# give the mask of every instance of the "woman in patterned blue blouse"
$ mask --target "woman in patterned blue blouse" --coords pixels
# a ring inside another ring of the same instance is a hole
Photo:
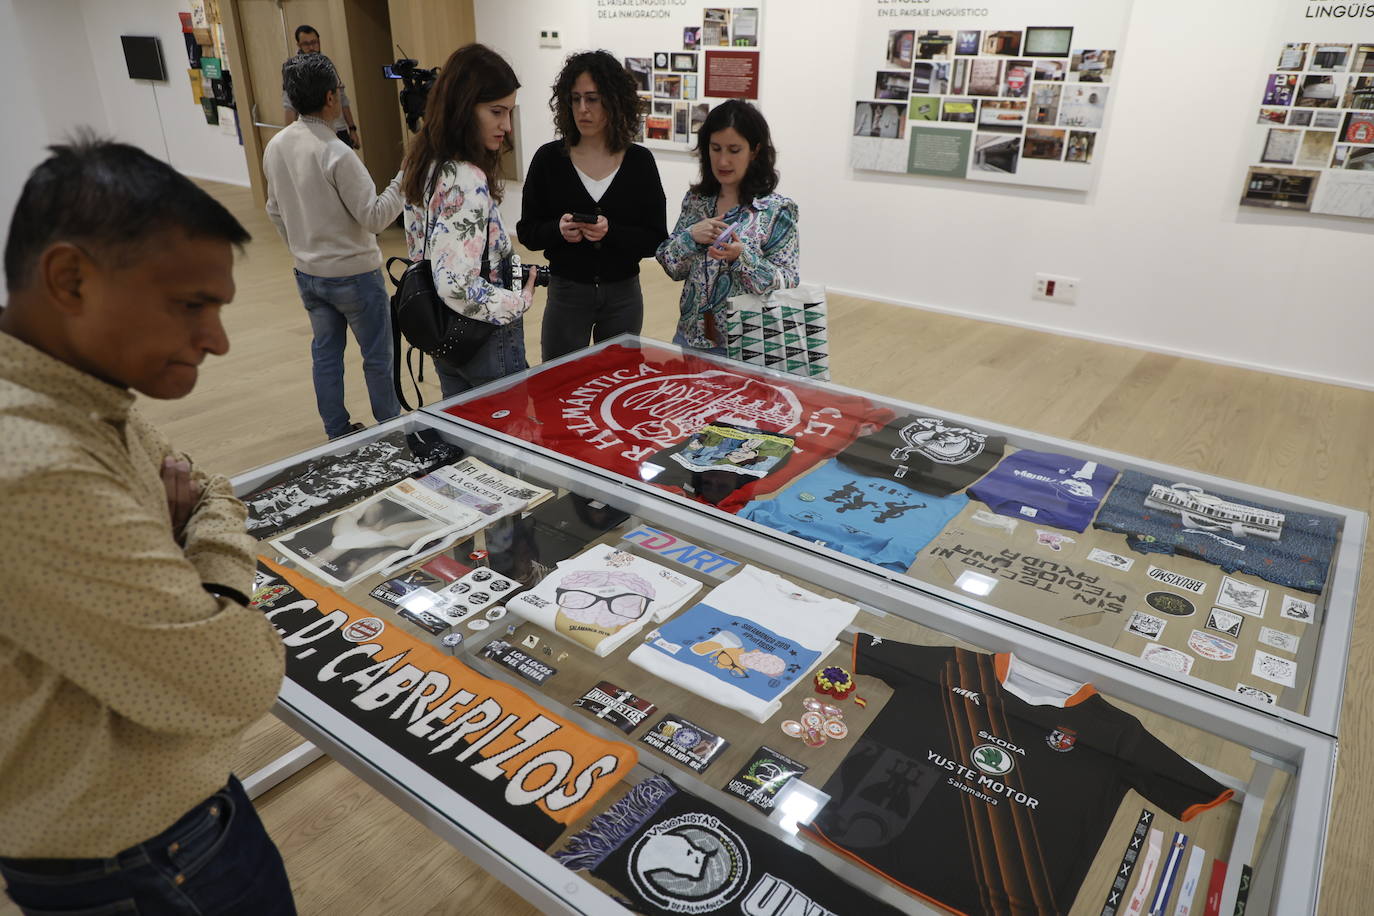
[[[710,111],[698,134],[697,154],[701,164],[701,178],[684,196],[680,217],[672,234],[658,248],[656,257],[671,278],[685,281],[680,301],[681,313],[674,344],[724,355],[724,314],[729,298],[744,293],[765,295],[776,289],[799,285],[798,209],[794,201],[774,192],[779,179],[768,125],[759,111],[747,102],[732,99]],[[730,238],[717,246],[714,242],[727,227],[733,227]]]

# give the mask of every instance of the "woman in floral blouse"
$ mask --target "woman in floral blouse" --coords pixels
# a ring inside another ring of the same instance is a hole
[[[685,281],[680,301],[681,315],[673,343],[723,355],[725,307],[729,298],[744,293],[764,295],[776,289],[799,285],[798,209],[794,201],[773,192],[779,180],[768,125],[758,110],[746,102],[731,99],[710,111],[698,134],[697,154],[701,164],[701,179],[686,193],[674,232],[658,247],[657,258],[671,278]],[[730,238],[720,245],[712,244],[727,226],[734,227]]]
[[[428,97],[423,124],[410,145],[404,164],[405,223],[410,260],[430,259],[437,291],[445,303],[459,313],[498,326],[475,357],[461,365],[434,359],[444,398],[527,368],[522,317],[532,302],[534,271],[523,290],[504,289],[499,283],[503,265],[514,252],[498,207],[503,191],[498,168],[502,147],[512,130],[511,117],[519,82],[510,66],[499,54],[478,43],[455,50],[443,67]],[[484,251],[491,267],[485,276],[481,269]]]

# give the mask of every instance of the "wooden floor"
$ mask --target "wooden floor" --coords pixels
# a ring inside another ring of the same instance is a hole
[[[1367,511],[1374,498],[1374,394],[844,297],[830,301],[834,380],[841,384]],[[259,799],[258,808],[285,856],[301,913],[526,913],[534,910],[334,762],[323,760]],[[143,402],[142,409],[175,443],[212,468],[229,475],[321,443],[323,437],[310,382],[309,324],[295,289],[285,248],[245,188],[207,185],[242,219],[256,238],[237,265],[238,295],[224,313],[232,342],[231,354],[207,365],[196,393],[181,402]],[[1336,914],[1371,913],[1374,871],[1365,860],[1374,807],[1369,761],[1374,759],[1374,708],[1363,699],[1374,683],[1373,576],[1366,576],[1351,649],[1335,814],[1328,840],[1322,911]],[[647,336],[671,339],[679,288],[649,261],[644,272]],[[293,734],[269,718],[250,736],[237,771],[245,775],[295,742]],[[356,349],[349,349],[348,392],[354,419],[371,422]],[[525,321],[530,355],[538,357],[539,304]],[[382,239],[387,253],[403,253],[401,236],[393,229]]]

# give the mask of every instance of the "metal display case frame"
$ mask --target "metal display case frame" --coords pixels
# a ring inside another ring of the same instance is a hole
[[[1093,685],[1105,694],[1243,746],[1255,766],[1245,784],[1208,770],[1235,791],[1240,811],[1231,846],[1222,909],[1230,913],[1238,894],[1242,862],[1255,866],[1256,880],[1249,892],[1249,905],[1258,912],[1290,913],[1316,911],[1335,776],[1336,740],[1329,732],[1256,709],[1134,664],[1112,653],[1077,645],[991,609],[971,614],[967,603],[914,587],[895,576],[864,573],[847,557],[794,544],[774,533],[647,487],[639,486],[562,456],[438,413],[415,413],[236,476],[235,492],[248,494],[278,472],[312,458],[347,451],[390,432],[430,429],[481,459],[496,461],[545,485],[554,485],[601,501],[723,552],[764,563],[782,574],[840,592],[870,611],[905,618],[990,651],[1011,651],[1029,663]],[[315,746],[297,750],[245,781],[252,792],[261,792],[325,752],[545,912],[622,913],[627,911],[605,894],[291,680],[286,681],[274,713]],[[742,802],[656,757],[642,753],[631,779],[667,771],[677,783],[816,857],[837,875],[882,900],[914,912],[940,912],[833,853],[805,842],[760,819]],[[627,740],[622,732],[573,711],[496,666],[487,665],[481,673],[508,681],[601,738]],[[1261,837],[1261,823],[1273,779],[1289,777],[1269,817],[1270,829]],[[476,654],[478,640],[468,639],[461,651]],[[1344,651],[1335,656],[1343,669]]]

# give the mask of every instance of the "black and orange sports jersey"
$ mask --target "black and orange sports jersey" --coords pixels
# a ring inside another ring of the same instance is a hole
[[[1148,733],[1137,719],[1111,705],[1092,688],[1034,668],[1007,654],[991,655],[953,648],[911,645],[858,634],[854,654],[855,673],[880,678],[895,689],[891,699],[823,788],[831,799],[805,831],[928,900],[961,913],[1051,914],[1067,912],[1127,790],[1134,789],[1169,813],[1184,820],[1229,798],[1233,794]]]

